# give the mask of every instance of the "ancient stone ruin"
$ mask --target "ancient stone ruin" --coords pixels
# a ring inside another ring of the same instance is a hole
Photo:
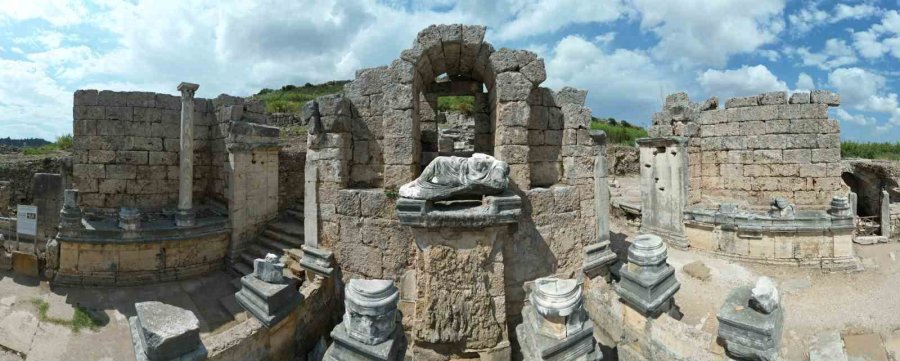
[[[839,106],[839,95],[826,91],[789,94],[778,92],[728,99],[722,109],[716,97],[695,104],[685,93],[670,94],[632,155],[608,155],[606,134],[590,128],[592,112],[585,105],[587,92],[568,87],[554,90],[541,86],[547,76],[543,60],[530,50],[496,49],[486,39],[484,26],[451,24],[425,27],[390,65],[358,70],[341,92],[309,101],[299,116],[268,115],[262,102],[223,94],[211,100],[194,97],[202,85],[185,82],[171,86],[180,95],[81,89],[74,94],[74,150],[57,173],[33,176],[39,229],[31,239],[3,240],[3,268],[48,279],[54,290],[96,292],[130,300],[124,308],[135,358],[139,360],[641,360],[776,360],[807,346],[781,340],[795,310],[783,307],[781,288],[798,284],[762,278],[753,286],[731,288],[748,282],[709,283],[735,275],[705,266],[698,259],[724,264],[753,263],[763,271],[809,267],[830,272],[860,272],[865,268],[852,243],[877,231],[887,242],[900,236],[900,192],[897,168],[863,162],[841,163],[839,125],[828,117],[828,108]],[[639,201],[610,203],[619,180],[608,179],[609,169],[634,169]],[[302,157],[282,150],[304,139],[283,138],[278,125],[308,126]],[[439,97],[472,96],[473,109],[465,114],[438,110]],[[682,302],[707,292],[715,307],[681,307]],[[0,212],[4,211],[13,187],[0,181]],[[164,288],[182,289],[189,294],[152,301]],[[638,216],[630,221],[610,214],[611,208]]]

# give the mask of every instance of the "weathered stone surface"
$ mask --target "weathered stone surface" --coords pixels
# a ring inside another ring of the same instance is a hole
[[[681,287],[674,275],[674,268],[666,263],[667,249],[660,236],[645,234],[636,237],[628,250],[628,264],[620,270],[621,281],[617,285],[616,290],[626,303],[642,314],[648,316],[655,317],[671,308],[675,293]]]
[[[798,93],[793,93],[790,98],[789,104],[806,104],[810,103],[810,93],[806,92],[796,92]]]
[[[758,96],[748,96],[746,97],[734,97],[727,100],[726,99],[725,106],[726,109],[735,108],[756,106],[759,105]]]
[[[520,71],[534,86],[537,86],[543,82],[546,78],[546,73],[543,59],[539,58],[522,67]]]
[[[253,264],[254,268],[253,272],[254,276],[263,281],[269,283],[279,284],[284,282],[283,274],[284,264],[278,262],[278,257],[272,253],[268,253],[264,259],[255,259]]]
[[[840,95],[831,91],[825,90],[813,90],[810,94],[810,102],[818,104],[826,104],[830,106],[840,106]]]
[[[581,106],[584,106],[586,100],[587,92],[586,90],[581,90],[566,86],[562,88],[554,94],[554,100],[555,106],[560,107],[566,104],[573,104]]]
[[[752,291],[749,287],[739,287],[731,292],[717,314],[719,325],[718,336],[725,341],[728,354],[732,357],[743,359],[752,359],[768,361],[777,361],[783,327],[783,307],[777,307],[770,313],[759,312],[751,305]]]
[[[349,282],[346,288],[345,311],[342,324],[351,338],[366,345],[376,345],[384,342],[394,335],[397,318],[397,306],[399,299],[399,291],[391,280],[364,280],[354,279]]]
[[[506,72],[496,76],[497,99],[502,102],[511,101],[526,100],[528,97],[534,85],[526,76],[518,72]]]
[[[848,359],[844,351],[844,345],[839,332],[837,331],[824,331],[816,335],[812,340],[808,355],[810,361],[847,361]]]
[[[206,352],[200,340],[199,333],[199,320],[192,312],[156,301],[135,303],[136,316],[131,319],[132,334],[135,341],[135,352],[139,359],[156,360],[170,360],[174,359],[195,360],[205,359]]]
[[[701,111],[714,110],[718,109],[718,106],[719,102],[718,97],[715,97],[715,96],[708,99],[701,105],[699,110]]]
[[[760,277],[751,292],[750,306],[760,312],[768,314],[773,312],[780,304],[780,297],[777,289],[772,279],[767,277]]]
[[[763,93],[758,96],[759,105],[770,105],[787,104],[787,93],[783,91],[779,91],[777,92],[771,92]]]
[[[485,154],[477,153],[468,158],[458,157],[438,157],[428,165],[418,178],[406,184],[400,188],[400,196],[408,198],[434,200],[446,199],[457,196],[495,194],[505,191],[508,185],[509,167],[507,163]]]

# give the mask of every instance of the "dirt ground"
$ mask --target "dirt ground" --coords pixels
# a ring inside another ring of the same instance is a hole
[[[782,355],[788,360],[806,360],[812,337],[827,331],[836,331],[842,334],[849,350],[853,341],[848,339],[848,335],[870,335],[882,341],[884,350],[879,352],[886,356],[900,351],[900,301],[900,243],[884,243],[872,245],[854,245],[854,250],[864,266],[864,271],[851,273],[826,273],[818,269],[765,265],[727,260],[696,251],[681,251],[670,247],[668,261],[676,270],[676,277],[683,285],[676,295],[676,302],[684,315],[682,322],[715,335],[718,328],[716,313],[730,291],[737,286],[753,284],[759,276],[769,276],[777,282],[785,312],[784,334],[782,340]],[[638,234],[636,226],[618,218],[612,218],[611,225],[613,235],[613,248],[622,253],[627,245],[626,241]],[[704,282],[683,272],[683,266],[694,261],[701,261],[710,269],[711,277]],[[620,179],[619,183],[625,186],[619,191],[613,190],[613,198],[618,194],[625,197],[633,193],[629,188],[637,185],[632,178]]]

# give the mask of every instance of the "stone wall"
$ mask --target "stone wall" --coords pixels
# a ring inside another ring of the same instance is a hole
[[[281,210],[293,207],[300,209],[303,202],[306,156],[306,144],[300,140],[292,140],[291,147],[280,150],[278,154],[278,196],[279,204],[278,208]]]
[[[523,284],[538,277],[553,275],[571,277],[582,271],[584,246],[598,241],[594,182],[599,178],[606,185],[605,136],[588,131],[591,112],[584,105],[586,92],[564,87],[559,93],[538,86],[545,78],[543,60],[529,51],[502,49],[496,52],[490,44],[482,41],[485,29],[477,26],[441,25],[424,29],[412,46],[388,66],[359,70],[354,81],[345,86],[344,94],[317,98],[321,125],[311,124],[306,165],[307,243],[333,252],[343,280],[354,278],[376,278],[397,280],[401,289],[413,287],[417,248],[410,229],[399,225],[395,210],[398,187],[416,178],[425,163],[422,135],[427,133],[423,125],[428,122],[421,96],[437,75],[447,72],[452,77],[462,74],[483,84],[487,91],[492,154],[510,165],[510,188],[523,198],[523,216],[503,250],[507,313],[510,322],[516,322],[525,297]]]
[[[608,174],[611,176],[615,176],[638,175],[640,172],[639,148],[635,146],[617,145],[608,145]]]
[[[67,154],[62,154],[51,156],[36,156],[14,155],[5,154],[0,157],[0,182],[8,182],[3,192],[9,197],[7,205],[13,209],[19,204],[32,204],[34,195],[32,191],[32,181],[34,173],[52,173],[61,174],[63,167],[63,160]],[[0,208],[0,214],[12,214],[5,208]]]
[[[215,234],[175,239],[164,239],[154,236],[143,242],[82,242],[59,239],[59,266],[54,284],[73,286],[127,286],[188,279],[196,277],[222,268],[228,241],[228,235],[221,231]]]
[[[700,105],[690,101],[685,93],[670,94],[661,112],[654,114],[653,123],[649,131],[651,137],[682,136],[689,138],[690,203],[713,205],[724,202],[736,203],[751,208],[767,208],[774,197],[783,196],[798,206],[809,209],[826,209],[833,195],[842,194],[840,154],[840,130],[837,120],[828,119],[828,107],[839,105],[839,95],[826,91],[816,91],[810,93],[795,93],[789,99],[785,92],[766,93],[756,96],[733,98],[726,101],[724,109],[718,109],[718,99],[714,97]]]
[[[177,96],[144,92],[122,92],[87,90],[78,90],[74,97],[74,137],[73,160],[74,185],[81,193],[80,206],[92,209],[114,209],[126,205],[150,209],[174,206],[178,196],[181,98]],[[223,199],[224,179],[221,167],[224,163],[225,152],[222,133],[215,115],[213,101],[197,98],[195,102],[194,125],[194,197],[198,200],[209,194]]]

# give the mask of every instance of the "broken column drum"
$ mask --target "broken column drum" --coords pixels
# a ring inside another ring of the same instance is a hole
[[[637,236],[628,250],[628,263],[620,272],[621,280],[616,286],[616,290],[624,302],[645,316],[656,317],[672,308],[675,294],[681,285],[674,276],[674,267],[666,263],[667,255],[667,248],[660,237],[652,234],[645,234]]]
[[[507,190],[508,164],[487,155],[477,159],[450,157],[437,157],[426,169],[425,177],[405,185],[397,204],[397,213],[401,224],[412,228],[417,248],[416,293],[412,348],[414,356],[420,352],[435,353],[465,359],[471,355],[508,359],[509,349],[504,286],[503,242],[511,238],[511,225],[516,223],[521,213],[521,198]],[[483,174],[476,177],[479,185],[460,192],[453,191],[471,184],[473,168]],[[427,183],[426,191],[417,188]]]
[[[524,322],[517,327],[516,331],[525,360],[541,361],[545,360],[564,361],[593,361],[602,359],[602,355],[593,336],[593,323],[587,316],[583,306],[582,286],[574,279],[551,278],[538,278],[531,293],[530,305],[526,305],[523,310]]]
[[[324,360],[329,361],[360,360],[376,360],[391,361],[403,359],[404,339],[402,335],[402,329],[399,325],[397,306],[399,299],[399,291],[391,280],[366,280],[352,279],[347,285],[345,291],[345,311],[342,322],[332,331],[331,336],[334,342],[325,353]]]

